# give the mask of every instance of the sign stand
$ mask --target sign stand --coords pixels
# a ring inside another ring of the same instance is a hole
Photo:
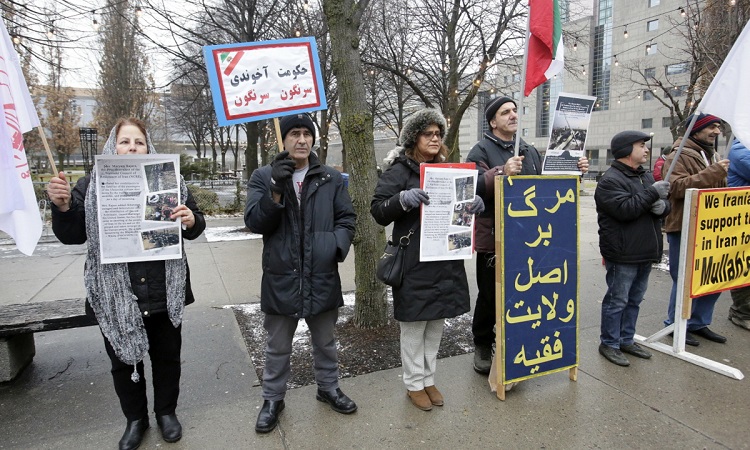
[[[677,285],[675,312],[675,322],[652,335],[647,338],[636,334],[633,339],[640,344],[699,366],[741,381],[744,377],[741,371],[726,365],[685,351],[685,341],[687,329],[687,321],[691,314],[692,300],[689,295],[690,291],[690,277],[686,276],[688,261],[691,266],[694,258],[696,217],[698,208],[698,189],[688,189],[686,192],[683,219],[682,239],[680,245],[680,260],[678,274],[678,280],[683,281]],[[656,341],[673,332],[673,345],[671,346]]]

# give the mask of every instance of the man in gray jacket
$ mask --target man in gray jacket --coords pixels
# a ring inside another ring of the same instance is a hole
[[[300,319],[306,320],[311,336],[318,400],[329,404],[334,411],[344,414],[356,412],[357,405],[340,390],[338,383],[339,373],[334,329],[343,300],[338,265],[347,256],[355,231],[355,213],[341,173],[320,163],[317,154],[310,152],[316,136],[314,123],[306,113],[283,117],[280,123],[284,149],[271,164],[255,170],[248,183],[245,222],[250,230],[263,235],[261,309],[265,313],[264,326],[268,334],[262,384],[263,405],[256,421],[256,432],[267,433],[274,429],[284,406],[286,384],[290,374],[290,359],[294,334]]]

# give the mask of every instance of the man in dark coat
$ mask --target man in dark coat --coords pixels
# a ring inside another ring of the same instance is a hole
[[[283,117],[280,123],[284,149],[271,164],[255,171],[249,180],[245,222],[250,230],[263,235],[261,309],[265,314],[264,327],[268,333],[262,389],[264,402],[256,423],[256,431],[262,433],[273,431],[283,408],[287,381],[290,374],[290,359],[294,334],[300,319],[305,319],[310,330],[316,379],[318,386],[316,398],[331,405],[332,410],[345,414],[354,413],[358,406],[341,391],[338,384],[339,373],[334,329],[343,300],[338,265],[347,255],[355,232],[355,213],[341,174],[332,168],[321,164],[317,156],[311,152],[315,134],[315,125],[306,113]]]
[[[495,306],[496,290],[495,267],[495,233],[494,180],[497,175],[541,175],[542,159],[537,149],[521,139],[518,156],[514,156],[515,135],[518,128],[518,113],[515,101],[508,97],[501,96],[490,101],[485,108],[485,116],[490,128],[483,137],[471,150],[465,161],[477,163],[478,177],[477,194],[484,200],[485,210],[476,220],[475,249],[477,253],[476,270],[478,293],[473,317],[472,330],[475,349],[473,364],[474,370],[481,374],[489,374],[492,360],[492,346],[495,341]],[[577,165],[583,173],[588,172],[588,161],[586,157],[581,157]]]
[[[626,366],[630,364],[623,352],[647,360],[652,354],[633,341],[640,305],[646,291],[652,264],[661,260],[663,248],[660,219],[669,213],[670,205],[666,199],[669,191],[669,183],[665,181],[654,182],[653,176],[640,165],[648,161],[649,150],[645,143],[652,138],[648,135],[638,131],[624,131],[614,136],[611,142],[611,150],[615,159],[598,184],[595,193],[595,199],[598,217],[600,249],[607,270],[606,281],[608,288],[602,302],[601,317],[601,331],[599,353],[615,365]]]

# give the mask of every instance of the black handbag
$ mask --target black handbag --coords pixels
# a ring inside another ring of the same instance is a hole
[[[396,244],[389,239],[386,244],[383,254],[378,261],[376,275],[378,279],[387,285],[394,287],[400,287],[403,281],[404,269],[404,256],[406,249],[410,242],[410,236],[416,231],[412,228],[406,236],[402,236]]]

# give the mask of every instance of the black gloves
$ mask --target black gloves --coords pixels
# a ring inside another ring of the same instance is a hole
[[[272,169],[271,180],[271,191],[278,194],[283,194],[287,182],[291,179],[295,169],[295,163],[292,159],[287,159],[289,155],[289,151],[283,151],[277,155],[271,164]]]

